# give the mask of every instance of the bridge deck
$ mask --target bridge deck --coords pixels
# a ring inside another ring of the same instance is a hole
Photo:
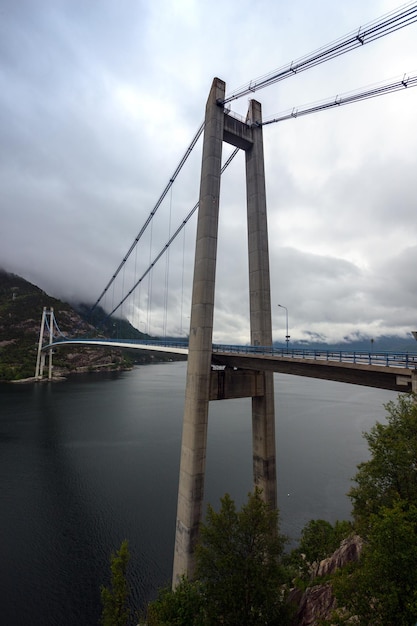
[[[291,374],[297,376],[309,377],[397,391],[404,392],[411,390],[412,370],[404,366],[382,365],[369,364],[362,362],[349,362],[321,359],[315,359],[279,356],[273,355],[238,355],[231,353],[217,353],[213,353],[213,363],[230,367]]]
[[[329,380],[403,392],[411,390],[412,376],[417,374],[417,353],[336,351],[297,349],[288,350],[279,348],[253,346],[213,345],[212,364],[218,366],[259,371],[268,371]],[[188,355],[188,347],[184,342],[146,341],[112,339],[79,339],[63,339],[43,347],[43,350],[69,345],[99,346],[122,349],[134,349]]]

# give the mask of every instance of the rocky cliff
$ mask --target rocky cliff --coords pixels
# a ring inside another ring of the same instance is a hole
[[[337,603],[332,591],[332,587],[331,582],[320,583],[319,580],[332,574],[338,569],[343,567],[347,564],[358,560],[362,550],[363,543],[361,538],[356,534],[342,541],[340,547],[335,551],[333,555],[323,560],[315,566],[312,572],[311,585],[303,592],[297,589],[292,590],[290,596],[290,600],[295,603],[298,608],[294,622],[294,626],[319,626],[324,619],[329,620],[337,607]]]

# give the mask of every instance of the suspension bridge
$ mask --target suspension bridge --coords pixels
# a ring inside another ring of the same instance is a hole
[[[212,367],[216,368],[212,383],[211,400],[220,399],[226,392],[224,378],[226,374],[219,373],[226,368],[245,370],[270,371],[360,385],[402,392],[406,391],[417,390],[417,352],[336,350],[267,346],[258,346],[212,343]],[[179,341],[147,339],[88,338],[84,337],[72,338],[66,337],[59,329],[53,310],[44,308],[44,318],[47,341],[42,336],[39,345],[35,378],[42,379],[45,367],[45,361],[42,357],[53,351],[66,346],[102,347],[112,349],[162,352],[167,354],[188,355],[188,342],[184,340]],[[49,376],[52,380],[52,359],[50,369]],[[233,397],[240,397],[235,389]],[[248,394],[244,388],[244,398]]]
[[[398,79],[346,94],[340,94],[311,106],[294,107],[278,116],[264,119],[260,102],[250,100],[247,116],[243,118],[231,111],[231,102],[287,79],[417,22],[417,3],[412,2],[317,50],[247,84],[228,95],[224,81],[214,78],[208,98],[204,119],[138,234],[92,307],[93,313],[102,302],[110,317],[130,304],[131,319],[136,320],[131,311],[139,311],[142,316],[135,322],[139,329],[144,313],[150,330],[153,270],[161,258],[169,259],[171,247],[194,214],[198,213],[188,342],[171,342],[150,340],[136,341],[119,339],[77,338],[54,334],[55,319],[52,313],[44,310],[39,341],[36,375],[40,379],[45,365],[45,357],[49,355],[48,376],[52,376],[52,351],[64,345],[96,345],[187,354],[188,359],[180,470],[173,578],[174,586],[183,574],[193,575],[194,553],[203,507],[208,414],[210,401],[239,397],[252,397],[253,484],[261,489],[266,502],[276,507],[275,419],[273,373],[281,372],[402,391],[417,390],[417,353],[337,352],[273,348],[272,332],[268,240],[263,140],[263,131],[268,125],[400,91],[406,92],[417,85],[417,75],[403,73]],[[249,314],[250,346],[213,344],[213,328],[221,175],[240,151],[245,154],[249,276]],[[152,225],[157,213],[201,137],[203,143],[199,199],[172,234],[170,209],[168,240],[155,254],[149,245],[148,262],[139,270],[137,249],[146,232],[152,242]],[[148,282],[147,311],[135,299],[147,278]],[[184,252],[183,248],[181,291],[181,333],[183,309],[189,310],[183,294]],[[163,335],[167,334],[168,295],[164,299]],[[231,145],[233,150],[222,166],[222,148],[224,143]],[[134,272],[128,275],[127,264],[134,252]],[[120,282],[120,297],[115,301],[115,280]],[[170,267],[167,260],[164,280],[167,288]]]

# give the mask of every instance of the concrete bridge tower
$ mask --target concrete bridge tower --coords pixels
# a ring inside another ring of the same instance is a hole
[[[266,346],[272,345],[270,285],[263,142],[261,119],[261,104],[251,100],[246,123],[231,116],[224,110],[225,84],[222,80],[214,78],[206,107],[195,259],[182,442],[173,577],[173,587],[182,575],[194,576],[194,554],[202,513],[204,490],[208,414],[209,400],[237,397],[252,397],[252,422],[254,486],[261,487],[264,499],[276,508],[275,414],[274,407],[273,373],[246,370],[212,371],[212,343],[222,146],[224,141],[246,151],[246,172],[251,344]]]

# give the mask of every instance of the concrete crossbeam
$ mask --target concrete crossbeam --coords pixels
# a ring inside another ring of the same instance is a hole
[[[227,368],[223,370],[214,370],[211,372],[210,387],[210,400],[234,399],[238,398],[263,396],[265,392],[264,376],[262,372],[250,370],[236,370]]]

